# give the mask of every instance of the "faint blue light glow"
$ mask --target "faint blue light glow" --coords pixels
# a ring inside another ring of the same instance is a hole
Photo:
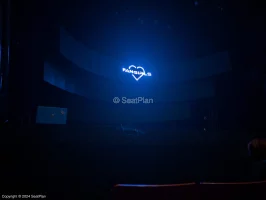
[[[119,186],[126,187],[147,187],[150,185],[138,184],[119,184]]]
[[[183,186],[194,185],[197,183],[193,182],[192,183],[188,183],[174,184],[169,184],[159,185],[155,185],[139,184],[118,184],[114,186],[116,187],[176,187]]]

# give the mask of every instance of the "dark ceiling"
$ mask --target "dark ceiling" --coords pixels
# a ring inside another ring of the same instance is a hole
[[[172,1],[167,0],[161,1],[129,1],[125,0],[121,1],[87,1],[83,0],[59,5],[60,9],[60,23],[77,39],[81,41],[89,47],[105,55],[110,55],[122,60],[135,58],[144,57],[149,60],[156,58],[156,62],[169,63],[193,59],[224,50],[234,49],[245,40],[247,35],[254,30],[249,27],[261,18],[262,11],[254,8],[260,8],[255,2],[241,1],[243,2],[211,0],[211,1],[204,0],[194,1],[190,0]]]

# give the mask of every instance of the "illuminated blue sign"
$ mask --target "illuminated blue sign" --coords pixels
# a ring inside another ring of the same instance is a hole
[[[145,76],[151,76],[151,73],[149,72],[146,73],[143,67],[139,66],[137,67],[133,65],[131,65],[127,68],[129,69],[123,68],[122,67],[123,72],[129,73],[132,74],[133,78],[137,81],[142,77]]]

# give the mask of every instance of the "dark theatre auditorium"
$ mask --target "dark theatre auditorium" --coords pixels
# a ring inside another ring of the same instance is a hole
[[[78,0],[74,1],[2,0],[0,4],[0,43],[1,47],[0,84],[0,167],[0,194],[2,199],[57,199],[150,200],[234,200],[239,199],[266,200],[266,135],[265,110],[266,78],[264,69],[266,65],[264,20],[265,14],[262,3],[257,1],[201,0],[130,1]]]

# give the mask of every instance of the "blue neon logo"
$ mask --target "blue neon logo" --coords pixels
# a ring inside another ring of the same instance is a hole
[[[143,67],[139,66],[137,67],[133,65],[131,65],[127,68],[129,69],[123,68],[122,67],[123,72],[130,73],[132,74],[133,78],[137,81],[144,76],[152,76],[150,72],[148,72],[146,73]]]

